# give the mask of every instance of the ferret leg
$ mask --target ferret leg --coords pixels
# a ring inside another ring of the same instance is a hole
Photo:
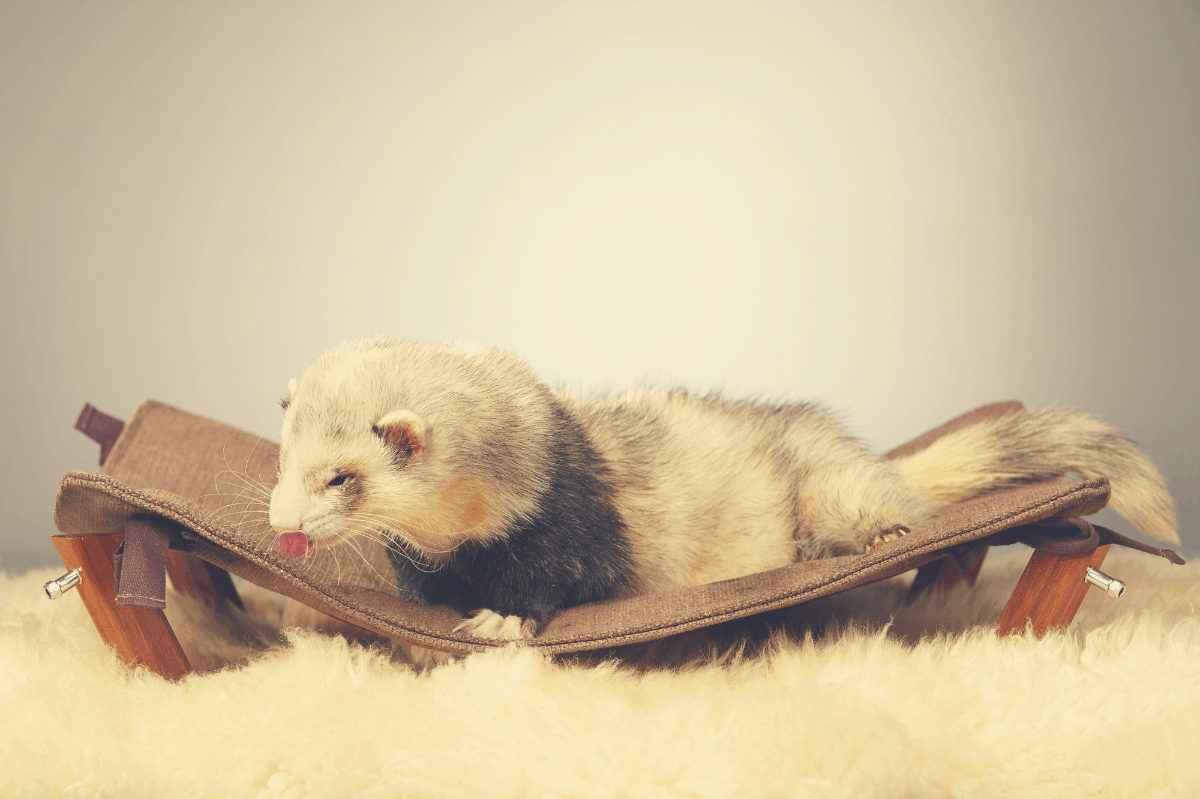
[[[398,642],[400,648],[407,656],[410,662],[420,670],[427,670],[455,660],[457,656],[441,651],[431,649],[417,645]]]
[[[523,640],[533,638],[541,628],[535,618],[525,618],[515,615],[503,616],[489,609],[480,609],[473,612],[456,627],[454,631],[462,631],[477,637],[502,640]]]
[[[832,554],[865,553],[898,539],[925,521],[928,515],[925,504],[888,464],[873,459],[863,451],[851,458],[830,467],[809,471],[799,487],[801,534],[798,539],[798,549],[801,559]]]

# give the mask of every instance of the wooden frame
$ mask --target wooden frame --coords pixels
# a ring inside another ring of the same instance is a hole
[[[223,608],[227,602],[241,610],[245,609],[229,574],[223,569],[184,552],[171,550],[167,553],[166,568],[167,574],[175,590],[203,602],[212,608]]]
[[[956,558],[947,556],[919,568],[905,600],[905,604],[911,604],[916,598],[929,591],[943,592],[960,583],[966,582],[968,586],[973,586],[977,579],[989,548],[985,547],[981,556],[974,568],[965,571],[960,567]]]
[[[1089,587],[1086,577],[1089,567],[1098,568],[1102,563],[1110,547],[1102,544],[1090,555],[1066,557],[1035,550],[1030,559],[999,620],[997,631],[999,635],[1019,633],[1030,623],[1035,634],[1040,636],[1050,629],[1069,625],[1080,607]]]
[[[79,569],[84,577],[76,588],[92,620],[105,643],[113,647],[121,659],[132,667],[142,665],[169,680],[177,680],[193,671],[163,611],[155,608],[116,606],[113,556],[122,542],[123,534],[82,536],[52,536],[53,544],[67,569]],[[176,591],[192,597],[216,610],[231,604],[244,609],[231,578],[226,571],[184,552],[168,551],[166,570]]]
[[[103,640],[114,648],[121,659],[131,666],[142,665],[170,680],[177,680],[190,673],[191,667],[163,611],[155,608],[117,606],[112,557],[124,539],[122,534],[85,536],[52,536],[53,544],[67,569],[80,569],[83,578],[76,589]]]
[[[1030,624],[1035,634],[1041,636],[1051,629],[1068,626],[1073,620],[1089,588],[1086,578],[1089,567],[1099,569],[1111,546],[1103,545],[1087,556],[1068,557],[1035,549],[997,624],[997,634],[1002,636],[1022,632]],[[953,557],[948,556],[919,568],[905,600],[906,605],[927,592],[943,592],[960,583],[974,584],[982,567],[983,559],[971,570],[964,572]]]
[[[120,545],[122,534],[85,536],[52,536],[53,543],[67,569],[79,568],[84,576],[77,590],[103,640],[131,667],[141,665],[170,680],[177,680],[191,672],[191,667],[162,609],[116,606],[112,556]],[[1086,579],[1088,566],[1099,568],[1110,547],[1106,545],[1083,557],[1064,557],[1035,549],[999,620],[996,632],[1000,635],[1019,633],[1031,625],[1036,635],[1071,623],[1088,590]],[[227,571],[180,551],[169,551],[166,570],[175,589],[218,610],[230,604],[243,607]],[[948,556],[919,568],[907,598],[908,603],[926,591],[945,590],[961,582],[974,583],[982,566],[982,558],[973,570],[964,572],[953,557]]]

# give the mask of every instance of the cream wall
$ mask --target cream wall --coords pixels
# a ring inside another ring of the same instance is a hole
[[[742,394],[825,401],[874,449],[886,449],[978,403],[1007,398],[1090,411],[1120,426],[1163,467],[1181,507],[1186,548],[1197,549],[1200,268],[1200,16],[1195,5],[1166,2],[493,2],[0,2],[0,257],[4,286],[3,486],[7,521],[0,530],[0,570],[52,563],[50,507],[62,471],[94,466],[96,447],[70,428],[84,400],[121,417],[152,396],[274,438],[285,382],[322,350],[348,337],[384,333],[423,339],[469,338],[519,351],[545,379],[581,389],[626,386],[647,377]]]

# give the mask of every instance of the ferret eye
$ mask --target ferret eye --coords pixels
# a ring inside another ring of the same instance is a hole
[[[337,487],[342,486],[348,482],[351,478],[351,476],[347,474],[339,474],[331,480],[328,484],[329,487]]]

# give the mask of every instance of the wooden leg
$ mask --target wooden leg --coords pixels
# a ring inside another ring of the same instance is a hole
[[[244,610],[243,605],[228,572],[187,553],[171,549],[167,554],[166,567],[167,573],[175,590],[191,597],[202,601],[214,608],[219,608],[227,601]]]
[[[114,647],[121,658],[131,666],[142,665],[170,680],[177,680],[190,673],[191,668],[177,639],[162,610],[142,607],[120,607],[115,604],[115,590],[112,558],[123,538],[120,534],[88,536],[52,536],[53,543],[67,569],[78,568],[84,576],[76,588],[103,640]]]
[[[1027,622],[1032,621],[1034,633],[1040,636],[1050,629],[1070,625],[1089,587],[1085,579],[1088,567],[1099,568],[1107,553],[1109,545],[1099,546],[1091,555],[1075,557],[1063,557],[1035,550],[1000,619],[997,631],[999,635],[1018,633],[1025,629]]]
[[[920,567],[905,599],[905,604],[909,604],[928,591],[946,591],[964,581],[969,587],[974,585],[981,570],[988,549],[984,549],[984,555],[972,569],[965,571],[959,566],[956,558],[949,556]]]

